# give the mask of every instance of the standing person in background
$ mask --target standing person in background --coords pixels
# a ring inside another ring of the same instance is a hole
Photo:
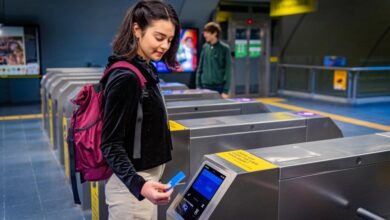
[[[167,121],[167,114],[164,100],[158,85],[159,81],[155,68],[150,61],[163,60],[168,66],[173,68],[177,65],[176,58],[179,43],[180,25],[177,15],[172,6],[164,1],[156,0],[142,0],[129,9],[113,42],[113,55],[109,57],[107,68],[119,61],[125,61],[134,65],[146,79],[145,89],[141,91],[140,80],[135,72],[128,69],[120,68],[112,70],[106,82],[102,82],[104,86],[104,108],[101,149],[106,160],[113,173],[107,182],[105,188],[106,202],[109,208],[109,220],[157,219],[157,205],[164,205],[169,202],[172,190],[168,190],[170,186],[159,182],[164,170],[165,163],[171,160],[171,153],[172,145],[170,133]],[[141,136],[136,132],[137,112],[139,103],[141,103],[143,116],[141,130]],[[136,141],[140,137],[141,149],[137,148]]]
[[[200,57],[200,60],[196,75],[196,84],[197,88],[203,88],[213,90],[219,92],[223,98],[228,98],[229,91],[231,78],[231,60],[230,49],[228,45],[224,43],[219,40],[221,31],[220,25],[214,22],[210,22],[205,25],[203,33],[206,42],[203,46]]]

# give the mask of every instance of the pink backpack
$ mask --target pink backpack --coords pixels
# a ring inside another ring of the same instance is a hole
[[[81,176],[81,182],[88,181],[98,181],[107,179],[112,175],[112,171],[107,164],[100,148],[102,132],[103,103],[104,97],[104,91],[102,83],[107,80],[112,70],[120,68],[124,69],[128,69],[135,73],[138,77],[140,82],[142,91],[141,94],[144,94],[146,79],[136,67],[128,62],[124,61],[119,61],[110,66],[104,73],[99,83],[95,84],[86,84],[72,101],[77,107],[73,112],[73,114],[68,132],[68,140],[72,188],[75,202],[80,204],[77,188],[76,172],[79,172]],[[134,150],[133,154],[134,158],[140,158],[141,138],[142,110],[141,97],[137,112],[137,120],[134,145]]]

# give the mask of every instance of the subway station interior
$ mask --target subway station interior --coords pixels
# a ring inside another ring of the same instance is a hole
[[[166,0],[176,11],[181,24],[179,49],[176,55],[178,66],[171,70],[161,61],[154,61],[168,117],[172,143],[172,160],[167,162],[160,181],[166,184],[181,170],[186,176],[174,189],[169,204],[158,206],[154,219],[274,219],[285,220],[328,219],[358,219],[375,220],[390,219],[390,0]],[[106,180],[87,181],[71,171],[76,157],[68,138],[73,112],[79,107],[72,101],[85,85],[99,82],[106,67],[108,57],[113,53],[112,42],[129,7],[136,4],[137,0],[54,1],[50,0],[0,0],[0,220],[107,220],[109,215],[105,194]],[[196,82],[202,51],[205,47],[204,26],[210,22],[217,22],[221,28],[219,40],[230,47],[229,53],[231,76],[227,99],[214,90],[199,88]],[[72,182],[76,185],[80,204],[75,203]]]

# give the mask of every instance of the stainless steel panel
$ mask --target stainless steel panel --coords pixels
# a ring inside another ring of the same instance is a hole
[[[275,113],[268,113],[205,118],[196,119],[178,120],[176,122],[186,127],[187,130],[177,131],[171,132],[173,143],[173,160],[167,163],[165,172],[162,178],[163,182],[167,181],[179,170],[183,170],[187,176],[192,177],[200,164],[204,155],[213,153],[238,149],[251,149],[259,147],[267,147],[272,150],[271,146],[304,142],[308,141],[308,137],[309,129],[315,129],[319,132],[325,133],[320,136],[312,136],[322,138],[326,137],[331,138],[341,137],[341,134],[334,132],[327,133],[327,126],[324,131],[324,126],[316,127],[316,123],[310,123],[311,120],[322,120],[325,122],[330,118],[319,116],[305,117],[289,112],[279,112]],[[164,216],[164,208],[159,208],[159,217]],[[179,191],[183,189],[183,185],[176,188]],[[325,124],[332,125],[330,122]],[[173,197],[177,192],[175,191]]]
[[[284,144],[288,144],[306,142],[306,126],[297,126],[289,127],[287,123],[285,127],[283,127],[283,123],[280,123],[280,128],[266,129],[266,128],[253,131],[234,133],[222,133],[219,135],[215,135],[205,138],[196,138],[192,139],[189,151],[190,165],[190,177],[194,174],[202,160],[204,155],[214,153],[240,149],[244,150],[262,147],[269,147]]]
[[[189,90],[166,90],[162,91],[165,99],[167,101],[185,101],[190,100],[209,99],[220,99],[221,97],[218,92],[213,91],[205,89],[191,89]]]
[[[390,139],[387,137],[379,135],[366,135],[354,137],[342,138],[305,143],[301,143],[293,145],[281,146],[270,148],[250,150],[248,152],[265,159],[273,163],[282,168],[280,179],[294,178],[298,176],[303,176],[315,173],[327,172],[330,170],[349,169],[359,165],[359,166],[386,161],[390,161],[390,152],[387,151],[390,147]],[[359,158],[355,157],[359,154]],[[336,163],[333,161],[339,161]]]
[[[247,101],[236,100],[230,99],[215,99],[211,100],[199,100],[185,101],[167,102],[167,108],[170,120],[189,119],[211,117],[223,116],[245,114],[264,113],[269,111],[265,105],[259,102],[253,100]]]
[[[348,169],[335,169],[329,172],[317,173],[307,176],[301,176],[297,178],[285,179],[280,182],[280,219],[318,219],[319,215],[323,219],[358,219],[356,212],[357,208],[362,207],[381,216],[389,218],[390,205],[390,180],[387,174],[390,174],[390,162],[386,162],[363,166],[358,166]],[[383,215],[387,213],[387,217]],[[332,162],[337,164],[337,161]]]
[[[312,142],[249,150],[247,152],[278,165],[274,169],[249,172],[242,169],[230,162],[214,154],[205,156],[205,162],[231,171],[237,174],[229,188],[220,188],[217,193],[224,196],[218,201],[211,202],[212,212],[200,217],[199,219],[278,219],[282,220],[299,219],[360,219],[357,213],[365,219],[390,219],[390,138],[389,133],[377,134]],[[175,220],[174,210],[176,203],[170,206],[168,213]],[[373,218],[363,217],[364,212],[370,214]]]

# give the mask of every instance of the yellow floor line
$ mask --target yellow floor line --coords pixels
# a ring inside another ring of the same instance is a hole
[[[5,116],[0,116],[0,121],[13,120],[28,119],[32,119],[41,118],[44,116],[41,114],[31,114],[29,115],[21,115]]]
[[[271,105],[282,108],[287,109],[294,111],[308,111],[314,113],[332,118],[332,119],[347,123],[349,123],[357,125],[371,128],[383,131],[390,131],[390,126],[374,123],[369,122],[352,118],[338,115],[324,112],[305,108],[300,107],[287,104],[281,103],[278,101],[266,99],[261,98],[257,99],[255,99],[265,104]]]

